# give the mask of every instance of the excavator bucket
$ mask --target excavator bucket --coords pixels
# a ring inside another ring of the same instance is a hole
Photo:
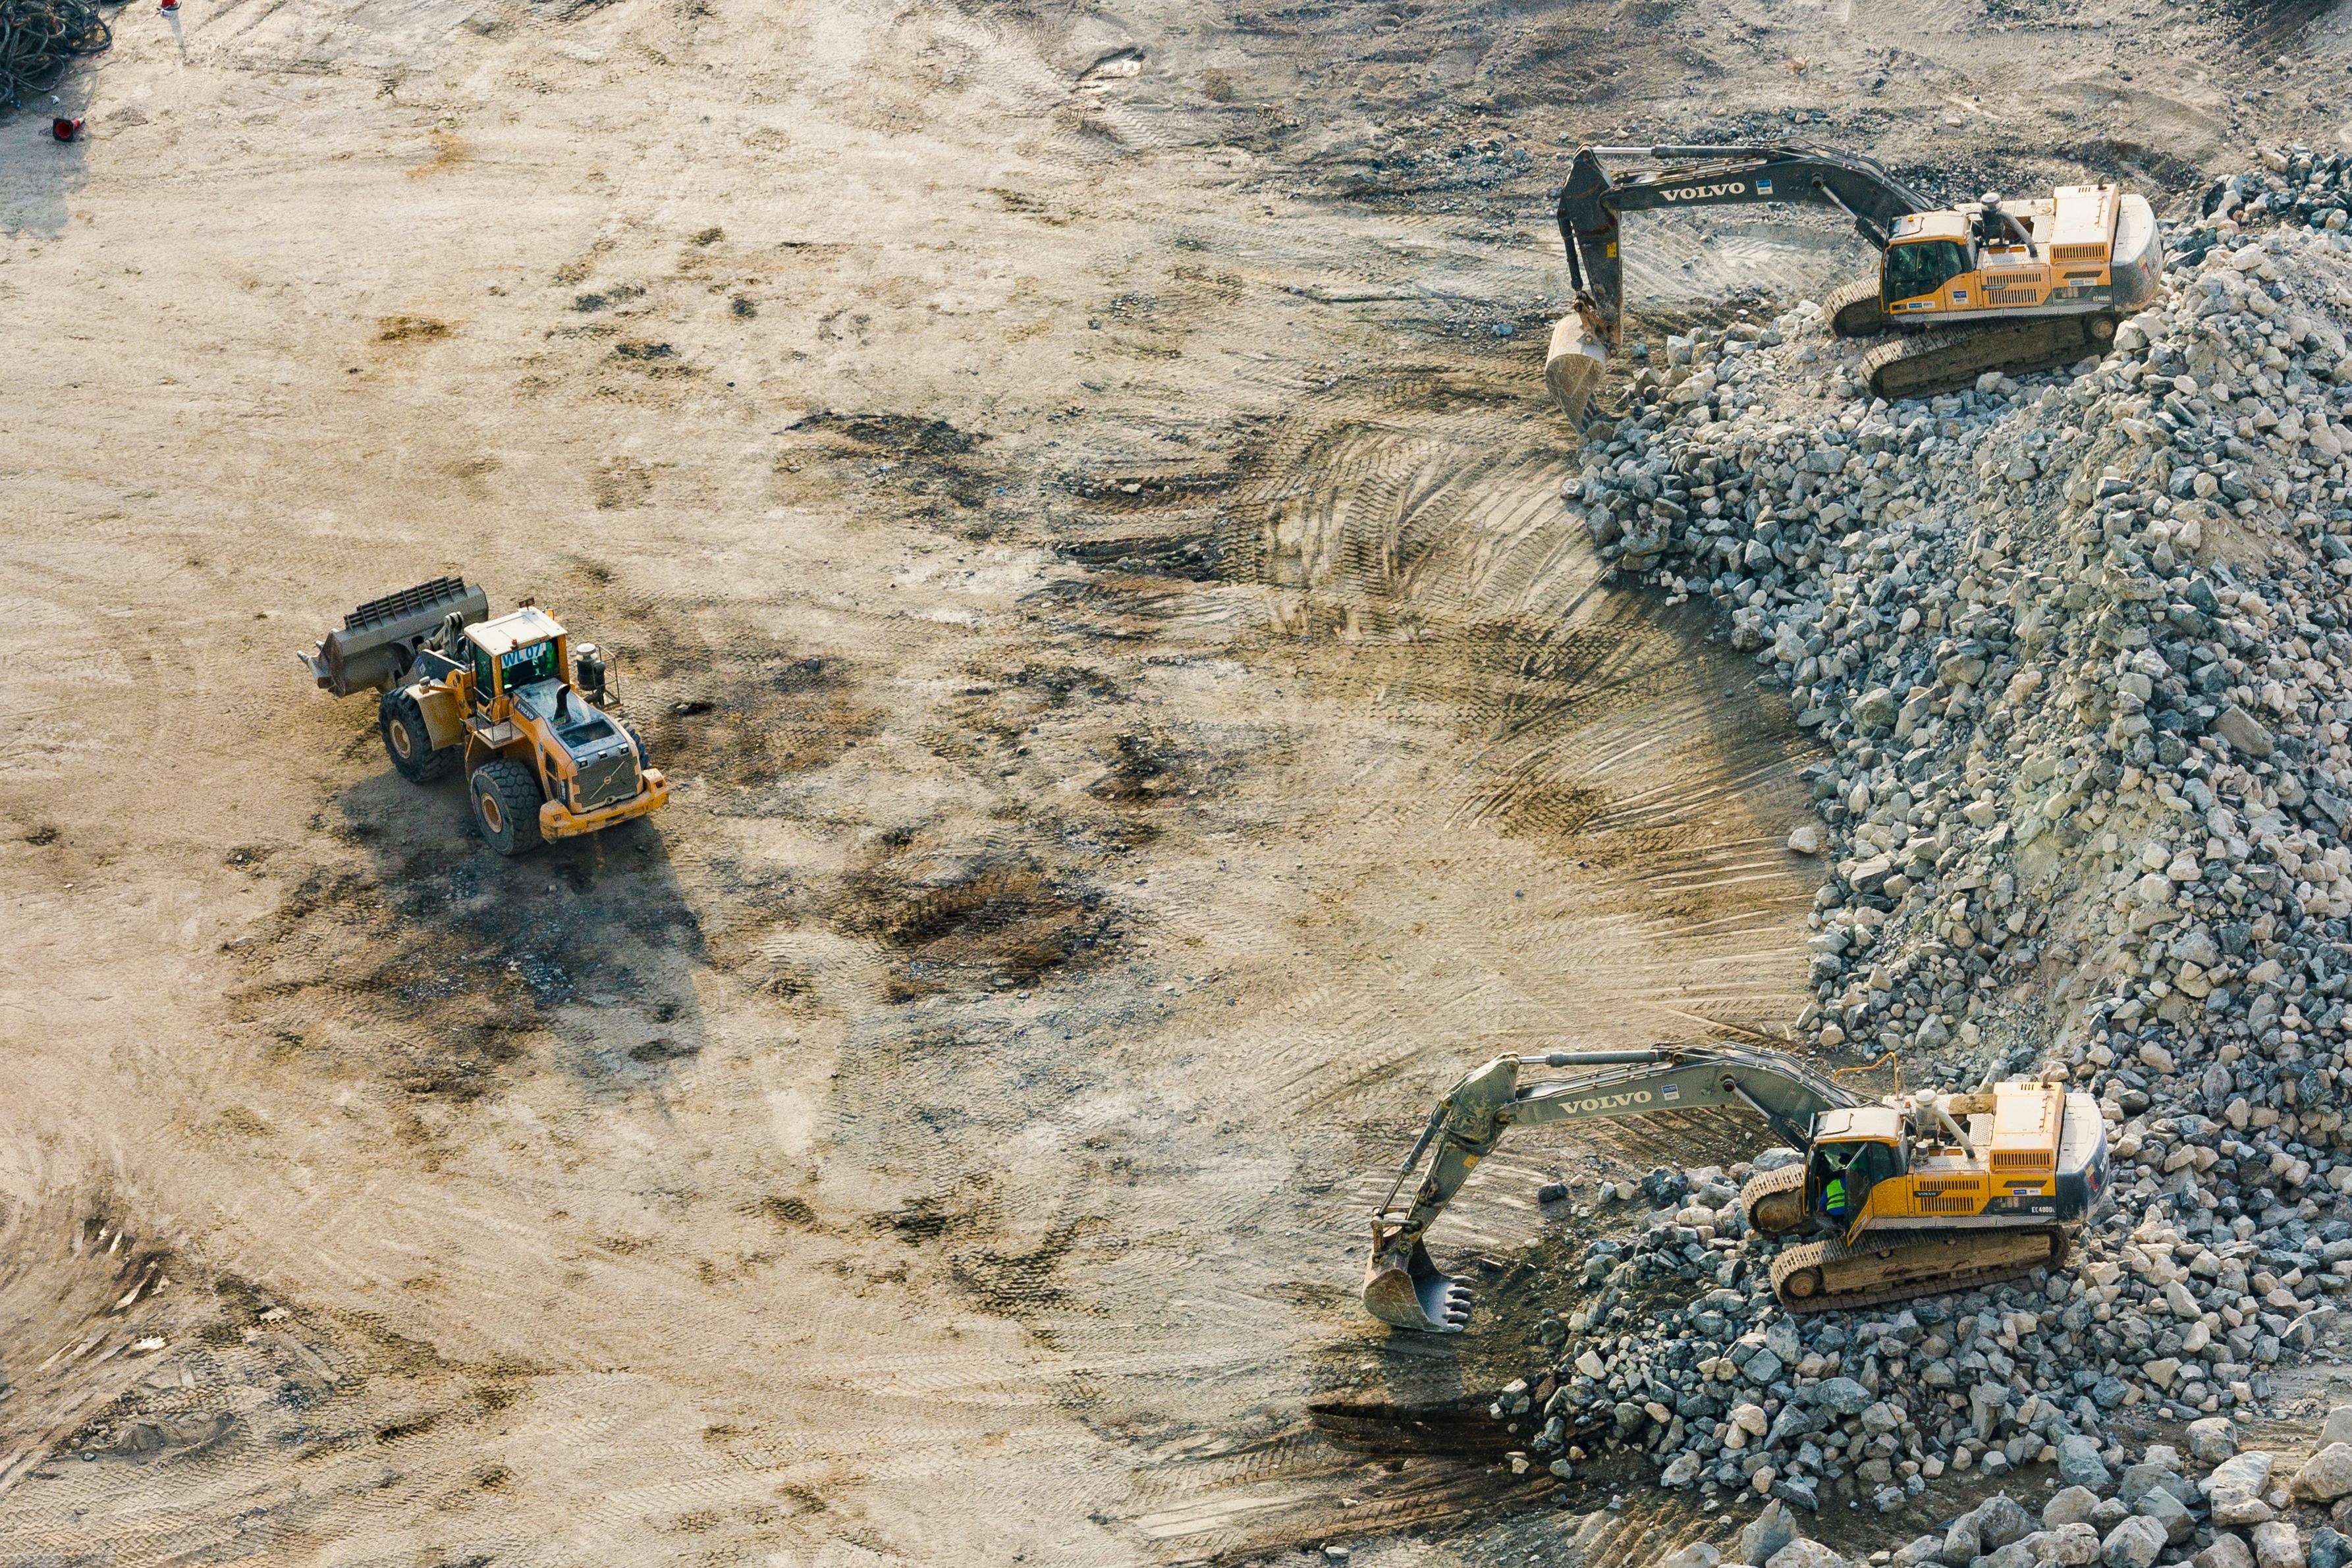
[[[1395,1327],[1423,1332],[1462,1333],[1466,1327],[1473,1297],[1467,1285],[1437,1270],[1423,1244],[1415,1241],[1403,1254],[1387,1244],[1382,1229],[1374,1226],[1375,1251],[1367,1271],[1363,1298],[1367,1310],[1375,1317]]]
[[[1558,320],[1551,334],[1545,369],[1546,383],[1557,405],[1577,431],[1583,431],[1594,395],[1601,383],[1607,361],[1607,339],[1590,311],[1580,308]]]

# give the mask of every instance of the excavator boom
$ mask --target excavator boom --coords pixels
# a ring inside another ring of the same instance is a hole
[[[1466,1323],[1470,1301],[1467,1287],[1438,1272],[1425,1249],[1425,1233],[1507,1128],[1652,1113],[1671,1110],[1734,1107],[1753,1111],[1790,1144],[1805,1145],[1814,1115],[1858,1103],[1846,1090],[1790,1057],[1738,1048],[1692,1047],[1640,1051],[1499,1056],[1465,1077],[1440,1102],[1371,1224],[1374,1245],[1363,1299],[1373,1315],[1398,1327],[1459,1333]],[[1574,1078],[1521,1085],[1524,1068],[1579,1069]],[[1408,1210],[1399,1215],[1395,1200],[1427,1156],[1427,1168]]]
[[[1559,202],[1558,217],[1572,280],[1600,317],[1612,348],[1622,333],[1622,288],[1618,216],[1622,212],[1761,203],[1794,203],[1829,205],[1845,214],[1874,248],[1884,250],[1899,218],[1935,206],[1869,158],[1788,144],[1749,146],[1666,146],[1645,148],[1588,147],[1577,155]],[[1613,172],[1609,165],[1638,163],[1660,166]]]

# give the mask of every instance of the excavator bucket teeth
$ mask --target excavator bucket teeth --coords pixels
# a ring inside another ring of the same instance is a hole
[[[1580,432],[1584,428],[1592,402],[1605,373],[1607,349],[1605,340],[1592,329],[1580,312],[1572,312],[1554,324],[1545,368],[1546,383],[1554,400],[1572,426]]]
[[[1423,1332],[1458,1333],[1465,1331],[1473,1298],[1467,1285],[1437,1270],[1423,1246],[1416,1243],[1402,1263],[1391,1255],[1377,1254],[1369,1269],[1362,1300],[1371,1315],[1395,1327]]]

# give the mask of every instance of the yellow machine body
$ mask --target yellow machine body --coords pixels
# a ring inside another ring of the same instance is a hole
[[[518,700],[515,687],[549,680],[565,684],[572,664],[569,633],[541,609],[529,607],[463,628],[464,646],[471,659],[406,687],[425,718],[433,748],[465,742],[467,773],[496,756],[528,764],[538,774],[545,800],[539,808],[540,836],[551,840],[587,833],[654,811],[666,803],[670,790],[665,776],[656,768],[640,769],[637,789],[624,800],[573,803],[583,770],[571,749],[559,739],[555,712],[533,710]]]

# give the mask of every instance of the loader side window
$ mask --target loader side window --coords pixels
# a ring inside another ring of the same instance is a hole
[[[1966,252],[1958,243],[1948,240],[1927,240],[1896,246],[1887,250],[1884,266],[1883,298],[1890,303],[1930,293],[1950,279],[1968,270]]]

